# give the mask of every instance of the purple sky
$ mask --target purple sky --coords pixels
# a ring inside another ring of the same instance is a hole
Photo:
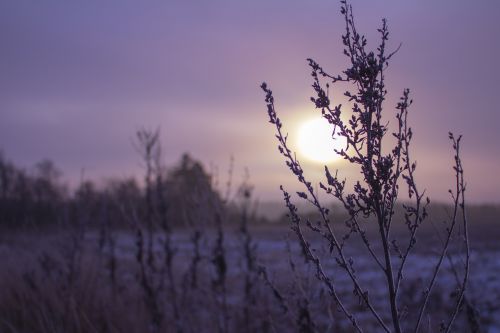
[[[311,56],[335,74],[347,66],[340,42],[343,25],[337,1],[293,1],[289,0],[219,1],[35,1],[20,0],[0,2],[0,147],[9,158],[19,165],[28,166],[45,157],[55,160],[70,183],[77,184],[82,167],[89,178],[98,179],[114,176],[139,175],[142,169],[131,143],[135,131],[142,127],[160,127],[166,164],[174,164],[185,150],[205,163],[217,165],[222,179],[232,153],[236,162],[235,177],[238,182],[247,166],[260,199],[280,199],[278,187],[281,182],[292,188],[293,178],[287,171],[277,151],[259,83],[266,80],[274,91],[279,112],[292,139],[300,122],[317,114],[309,101],[311,81],[305,59]],[[412,89],[414,102],[411,119],[415,134],[414,155],[418,161],[418,178],[433,199],[444,200],[452,183],[451,164],[452,157],[447,132],[464,133],[463,157],[470,200],[476,202],[500,202],[499,147],[500,112],[497,99],[500,93],[500,1],[441,1],[427,0],[411,1],[352,0],[359,30],[366,33],[373,46],[381,17],[387,17],[391,32],[389,45],[394,49],[402,41],[403,47],[395,57],[387,76],[390,94],[386,106],[388,115],[404,87]],[[353,172],[343,163],[336,163],[342,175],[349,177]],[[321,166],[303,163],[314,179]]]

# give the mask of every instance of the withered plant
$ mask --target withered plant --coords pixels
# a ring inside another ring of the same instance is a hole
[[[287,166],[305,189],[296,195],[314,206],[319,218],[319,223],[302,218],[292,200],[292,195],[281,187],[291,222],[291,227],[296,234],[309,262],[315,267],[317,277],[335,301],[339,309],[351,323],[356,332],[374,331],[359,320],[359,307],[353,306],[349,297],[340,293],[345,287],[338,284],[335,276],[324,267],[333,262],[347,275],[356,298],[371,315],[380,331],[391,332],[421,332],[423,319],[430,315],[427,310],[440,273],[446,272],[442,268],[452,242],[460,231],[459,238],[463,252],[462,266],[453,297],[450,313],[439,325],[441,331],[450,332],[463,302],[469,273],[469,246],[465,208],[465,184],[460,152],[461,138],[448,133],[453,145],[455,185],[450,192],[453,202],[453,209],[445,229],[444,243],[436,242],[433,246],[440,247],[435,263],[423,283],[417,306],[406,309],[401,296],[405,281],[409,282],[404,269],[419,259],[411,256],[415,249],[419,230],[428,217],[427,208],[430,202],[415,180],[416,164],[410,153],[413,133],[408,121],[409,108],[412,103],[409,89],[405,89],[395,108],[395,128],[391,129],[385,119],[387,112],[383,105],[386,95],[385,74],[389,61],[399,48],[391,53],[387,51],[388,27],[385,18],[379,30],[381,39],[376,50],[372,51],[368,49],[366,37],[357,32],[351,6],[345,0],[341,2],[341,13],[345,21],[345,32],[342,37],[344,48],[343,52],[349,61],[348,68],[338,75],[331,75],[312,59],[307,60],[312,71],[313,87],[315,95],[311,100],[322,116],[331,126],[333,134],[345,138],[346,146],[335,151],[354,168],[359,168],[362,179],[355,181],[351,190],[347,181],[325,166],[325,181],[319,184],[321,191],[335,200],[349,215],[343,224],[332,220],[330,209],[319,200],[319,194],[307,178],[299,161],[289,146],[281,121],[276,112],[273,93],[265,82],[261,86],[266,95],[265,99],[270,123],[275,126],[279,152],[284,156]],[[356,259],[348,254],[349,247],[354,245],[347,240],[358,236],[365,249],[383,277],[387,293],[383,305],[370,296],[374,287],[361,280]],[[330,96],[330,88],[346,86],[344,94],[350,105],[349,110],[339,104],[335,105]],[[321,235],[329,249],[329,256],[322,258],[309,237],[312,232]],[[403,238],[394,232],[396,224],[406,225],[407,233]],[[396,216],[396,207],[404,199],[402,218]],[[368,227],[370,223],[376,224],[376,237],[370,237]]]
[[[249,220],[255,220],[254,212],[252,212],[252,197],[253,187],[249,181],[250,176],[246,168],[244,180],[239,187],[237,195],[241,201],[239,210],[240,211],[239,241],[242,248],[242,253],[244,277],[244,290],[243,313],[243,322],[247,332],[250,332],[252,327],[251,322],[252,313],[257,303],[257,280],[258,276],[257,257],[257,245],[254,241],[251,233],[249,229]]]
[[[136,229],[136,260],[139,265],[139,280],[144,293],[144,299],[151,317],[152,329],[157,332],[162,326],[164,319],[163,303],[161,297],[163,292],[166,288],[177,332],[182,332],[173,264],[175,252],[172,242],[172,230],[167,217],[167,209],[163,184],[163,168],[161,164],[161,150],[159,138],[160,133],[158,129],[154,131],[144,129],[137,131],[137,150],[141,155],[145,168],[145,211],[144,218],[147,230],[147,238],[145,243],[140,219],[134,214]],[[155,255],[155,233],[159,226],[163,232],[163,261]]]

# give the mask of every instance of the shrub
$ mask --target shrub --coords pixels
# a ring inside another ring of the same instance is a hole
[[[362,179],[355,182],[349,194],[347,181],[325,166],[325,181],[319,184],[321,190],[336,200],[348,215],[343,233],[341,225],[332,223],[330,210],[318,199],[318,193],[307,178],[299,161],[289,147],[282,123],[276,112],[273,94],[265,82],[261,86],[266,95],[265,99],[270,122],[275,127],[279,151],[285,158],[287,166],[305,189],[296,196],[314,205],[320,220],[317,224],[308,219],[302,220],[290,194],[281,186],[293,230],[296,234],[308,261],[314,265],[317,277],[337,303],[339,309],[349,320],[356,331],[363,332],[363,326],[353,308],[340,293],[336,281],[325,268],[329,261],[322,260],[309,241],[305,228],[322,236],[332,255],[325,260],[333,260],[348,277],[353,287],[353,292],[365,309],[369,311],[381,329],[386,332],[420,331],[423,316],[428,314],[429,302],[444,260],[449,254],[450,244],[458,229],[462,229],[464,255],[461,275],[457,279],[453,310],[441,324],[442,331],[449,332],[463,301],[469,272],[469,249],[464,195],[465,189],[460,151],[461,138],[449,133],[454,153],[455,188],[450,191],[454,206],[435,264],[422,288],[417,305],[405,311],[401,295],[405,285],[405,268],[411,264],[411,254],[415,248],[418,230],[427,219],[427,210],[430,200],[415,182],[416,162],[411,158],[410,147],[413,133],[408,121],[409,108],[412,103],[409,89],[405,89],[395,110],[396,127],[393,132],[383,120],[385,113],[384,102],[387,92],[385,84],[385,72],[390,60],[397,51],[387,53],[388,27],[385,18],[379,31],[381,38],[376,51],[369,51],[365,37],[356,30],[351,6],[345,1],[341,1],[341,13],[345,21],[345,32],[342,37],[344,48],[343,52],[349,61],[349,67],[339,75],[331,75],[312,59],[307,60],[312,71],[313,87],[315,95],[311,100],[322,116],[332,127],[332,132],[346,139],[346,147],[335,151],[353,167],[360,168]],[[370,294],[371,289],[357,276],[356,258],[349,257],[348,248],[354,244],[349,242],[354,236],[358,237],[383,276],[387,290],[385,305],[379,305]],[[406,191],[409,202],[404,204],[403,222],[407,225],[407,236],[402,237],[390,232],[394,230],[396,205],[400,200],[402,190]],[[352,105],[349,112],[341,105],[334,105],[329,95],[330,85],[336,86],[343,85],[349,86],[344,95]],[[376,223],[376,239],[369,237],[367,228],[369,223]],[[391,313],[385,317],[384,310],[387,306]]]

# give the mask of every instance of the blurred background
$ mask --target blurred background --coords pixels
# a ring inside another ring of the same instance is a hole
[[[348,59],[342,54],[341,35],[345,26],[336,1],[257,1],[245,2],[223,1],[108,1],[63,2],[50,0],[36,3],[29,1],[5,1],[0,4],[0,71],[0,147],[5,157],[20,167],[30,170],[42,159],[52,160],[62,173],[62,180],[73,190],[85,179],[101,184],[111,177],[140,177],[143,172],[139,158],[131,143],[140,128],[160,129],[164,165],[173,166],[185,152],[202,162],[210,174],[226,175],[231,155],[235,161],[235,179],[242,179],[245,167],[249,169],[256,196],[261,202],[280,201],[279,184],[293,188],[295,183],[278,153],[272,127],[268,123],[260,83],[265,80],[275,92],[277,110],[290,136],[290,144],[296,150],[299,127],[305,121],[320,116],[309,100],[313,93],[306,58],[313,58],[334,75],[346,68]],[[451,146],[447,136],[449,131],[464,135],[463,158],[468,187],[468,200],[472,203],[498,203],[500,199],[500,177],[495,177],[500,160],[497,133],[500,121],[496,96],[499,89],[500,67],[496,65],[500,52],[497,34],[500,29],[500,4],[496,2],[446,1],[391,2],[352,0],[359,31],[366,34],[372,48],[378,41],[377,29],[383,17],[388,19],[390,34],[389,49],[393,50],[402,44],[387,73],[388,98],[386,102],[386,121],[393,121],[393,109],[404,88],[410,88],[414,99],[410,119],[414,132],[413,156],[418,162],[418,180],[431,198],[438,201],[449,201],[448,189],[453,183]],[[315,182],[321,178],[323,164],[310,161],[297,150],[298,155],[308,174]],[[357,172],[338,159],[327,164],[347,178],[356,177]],[[334,102],[343,103],[343,88],[333,88]]]

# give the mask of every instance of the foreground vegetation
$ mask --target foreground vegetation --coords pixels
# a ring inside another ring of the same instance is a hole
[[[30,230],[3,232],[0,238],[0,256],[3,267],[0,276],[0,331],[5,332],[239,332],[352,332],[350,324],[341,314],[325,288],[315,283],[315,268],[306,263],[300,248],[291,238],[286,239],[288,225],[254,226],[249,229],[253,258],[249,261],[242,231],[233,225],[224,225],[222,247],[215,228],[203,229],[201,234],[190,228],[174,229],[172,236],[172,246],[175,250],[172,262],[172,280],[166,274],[165,255],[161,232],[156,232],[154,249],[155,267],[147,272],[154,294],[143,283],[141,264],[137,257],[138,244],[135,232],[131,229],[112,230],[105,238],[96,228],[85,229],[84,233],[74,229]],[[486,332],[498,326],[500,281],[497,275],[499,249],[494,225],[484,225],[491,238],[483,237],[483,246],[473,249],[473,271],[470,290],[467,294],[468,303],[460,313],[454,332]],[[411,283],[402,293],[402,302],[407,304],[409,313],[420,297],[417,291],[428,276],[422,273],[435,262],[434,252],[428,245],[436,240],[432,230],[427,230],[422,237],[430,237],[415,253],[417,265],[410,268],[408,278]],[[439,282],[430,304],[430,313],[423,332],[434,331],[443,315],[449,311],[449,300],[453,293],[451,281],[446,279]],[[382,277],[359,245],[348,253],[362,263],[358,272],[361,281],[370,283],[374,290],[372,296],[377,304],[382,301],[385,290]],[[347,276],[332,263],[324,266],[328,273],[342,286],[339,292],[349,307],[364,315],[362,324],[377,333],[376,325],[349,287]],[[312,245],[317,247],[319,256],[325,260],[329,252],[318,239],[312,238]],[[387,318],[389,311],[383,311],[382,315]]]

